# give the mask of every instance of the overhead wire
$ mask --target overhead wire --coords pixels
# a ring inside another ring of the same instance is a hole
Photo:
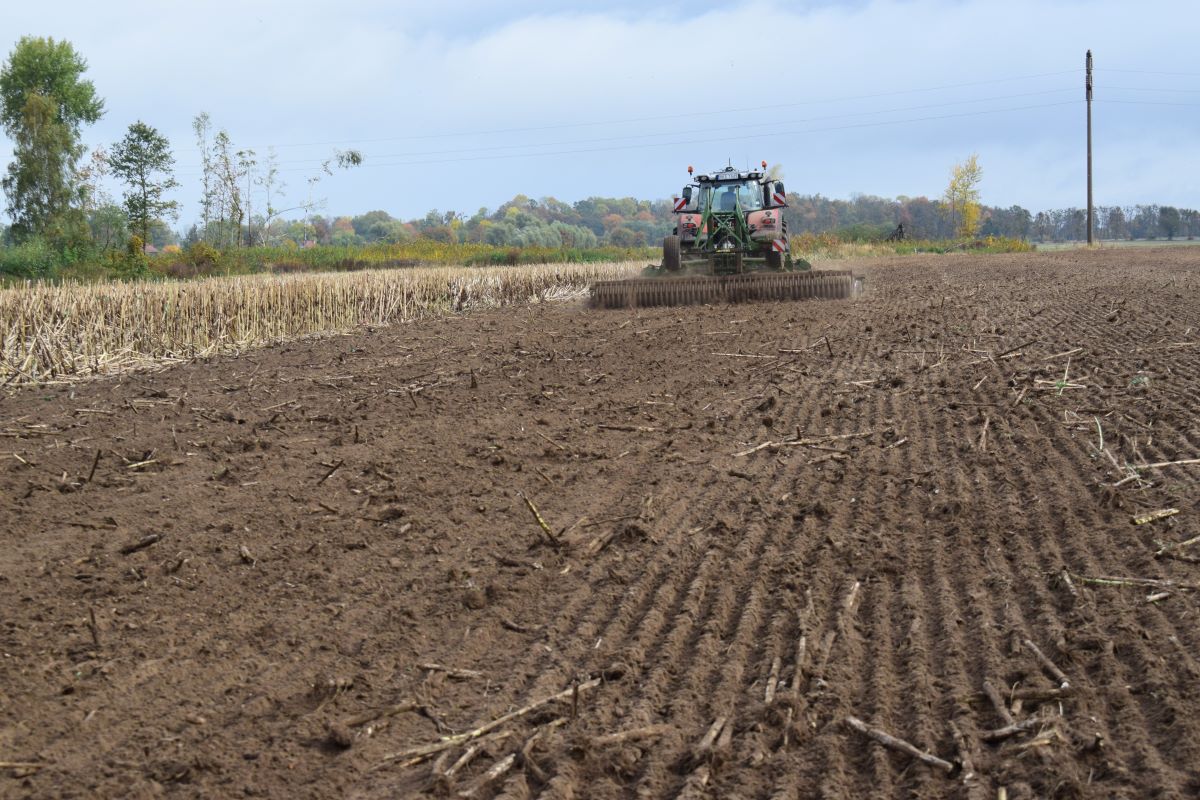
[[[676,131],[646,134],[633,134],[552,142],[526,143],[440,150],[376,154],[372,154],[372,159],[464,154],[547,147],[559,147],[653,138],[678,135]],[[771,126],[804,124],[814,122],[915,111],[1004,100],[1064,93],[1077,91],[1075,87],[1064,88],[954,101],[821,116],[773,122]],[[736,125],[702,128],[692,128],[692,132],[701,133],[740,130],[751,128],[760,130],[764,127],[761,122]],[[276,160],[276,164],[303,164],[317,166],[322,160],[300,159]],[[184,168],[196,169],[200,165],[190,164]]]
[[[1099,69],[1094,70],[1098,73],[1103,72],[1112,72],[1132,74],[1160,75],[1167,76],[1177,76],[1200,77],[1200,72],[1186,72],[1164,71],[1120,69],[1116,68],[1106,67],[1103,70]]]
[[[1174,88],[1142,87],[1109,86],[1102,83],[1095,84],[1095,89],[1107,89],[1117,91],[1138,91],[1168,93],[1200,93],[1200,89]]]
[[[672,136],[673,132],[634,134],[543,142],[392,153],[370,156],[363,166],[374,167],[416,166],[582,154],[737,141],[878,127],[1039,109],[1076,104],[1083,100],[1068,101],[823,127],[785,130],[740,135],[650,142],[644,140]],[[364,138],[270,145],[274,148],[307,147],[427,140],[575,129],[783,109],[822,105],[994,84],[1081,73],[1082,68],[892,91],[728,109],[721,109],[571,123],[373,138]],[[890,114],[1076,91],[1071,87],[963,100],[820,116],[772,123],[772,127]],[[310,172],[328,161],[324,158],[301,158],[274,162],[278,164],[302,164],[306,166],[280,168],[279,172]],[[1200,93],[1197,89],[1109,86],[1098,84],[1096,88],[1117,91]],[[1197,104],[1099,98],[1096,102],[1191,107]],[[735,131],[751,128],[762,130],[762,123],[691,129],[701,133]],[[1200,75],[1195,73],[1106,68],[1108,72],[1156,75]],[[183,170],[198,169],[199,165],[187,165]],[[606,144],[601,147],[579,147],[591,144]],[[397,162],[378,159],[404,159]],[[185,171],[181,175],[199,174]]]
[[[970,87],[1073,74],[1083,72],[1081,68],[958,83],[874,93],[736,108],[727,108],[617,119],[611,119],[550,125],[502,128],[486,130],[418,134],[396,137],[343,139],[318,142],[272,144],[265,146],[280,148],[346,145],[427,139],[437,139],[530,132],[586,127],[593,127],[736,113],[747,113],[785,108],[836,103]]]
[[[741,141],[784,136],[859,129],[1011,112],[1082,104],[1082,99],[1052,103],[940,115],[837,126],[726,137],[680,140],[648,144],[619,145],[604,147],[512,154],[502,154],[442,159],[391,162],[365,161],[362,166],[379,167],[416,166],[439,164],[462,163],[520,158],[538,158],[562,155],[571,155],[689,145]],[[289,168],[280,172],[295,172],[308,171],[302,168]]]
[[[1177,107],[1200,107],[1200,103],[1183,103],[1163,101],[1149,101],[1129,100],[1102,98],[1098,98],[1093,102],[1109,104],[1138,105],[1172,106]]]

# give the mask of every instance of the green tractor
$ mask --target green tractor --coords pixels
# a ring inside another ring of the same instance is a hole
[[[787,200],[782,182],[766,177],[764,160],[762,170],[740,171],[730,166],[714,173],[698,175],[673,202],[677,223],[674,233],[664,239],[662,264],[645,268],[640,279],[598,282],[591,287],[591,302],[594,307],[610,308],[765,300],[839,299],[852,297],[862,282],[847,271],[814,271],[807,261],[791,256],[783,212]]]

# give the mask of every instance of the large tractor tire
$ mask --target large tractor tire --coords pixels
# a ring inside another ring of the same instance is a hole
[[[671,235],[664,238],[663,245],[663,265],[664,269],[670,272],[678,272],[681,268],[681,252],[680,237],[676,235]]]

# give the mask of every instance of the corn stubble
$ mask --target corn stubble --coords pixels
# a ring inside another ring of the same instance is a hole
[[[211,278],[188,282],[149,282],[55,285],[31,282],[0,291],[0,385],[61,381],[222,354],[231,354],[308,335],[351,330],[363,325],[386,325],[466,309],[506,306],[581,293],[593,281],[626,277],[641,267],[642,263],[610,262],[604,263],[471,268],[439,267],[336,273]]]

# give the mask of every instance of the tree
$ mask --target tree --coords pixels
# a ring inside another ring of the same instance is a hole
[[[265,196],[265,212],[262,223],[263,243],[269,246],[272,242],[272,224],[279,215],[288,211],[296,210],[300,207],[285,209],[279,209],[274,204],[276,199],[280,198],[286,189],[286,184],[280,179],[277,155],[274,147],[269,147],[265,161],[263,172],[255,179],[255,183],[263,188]]]
[[[216,218],[207,227],[207,236],[212,236],[218,247],[236,246],[241,238],[241,224],[245,216],[240,181],[244,175],[247,162],[246,151],[234,152],[232,141],[227,131],[223,129],[218,131],[213,140],[210,163],[215,180],[210,188],[213,197],[212,208]]]
[[[1185,229],[1184,233],[1189,240],[1193,240],[1200,231],[1200,211],[1193,209],[1181,209],[1180,212],[1182,222]]]
[[[610,232],[608,236],[609,243],[614,246],[628,248],[644,246],[645,242],[644,236],[635,231],[625,227],[618,227]]]
[[[1112,239],[1122,239],[1126,238],[1127,228],[1125,214],[1121,207],[1115,206],[1108,210],[1105,219],[1105,230],[1108,237]]]
[[[110,155],[103,145],[92,149],[87,161],[76,170],[76,178],[82,209],[85,214],[90,214],[99,207],[112,204],[113,200],[105,187],[105,180],[111,172],[109,161]]]
[[[81,78],[87,67],[86,61],[78,55],[69,42],[25,36],[21,38],[0,73],[0,120],[9,133],[22,125],[27,100],[32,94],[52,99],[55,105],[55,120],[69,129],[72,134],[78,135],[81,125],[97,121],[103,115],[103,101],[97,96],[93,83]]]
[[[81,201],[75,167],[84,150],[79,142],[81,125],[97,121],[103,113],[103,101],[97,96],[93,82],[81,79],[87,65],[68,42],[27,36],[20,39],[0,73],[0,122],[14,143],[14,158],[3,181],[14,232],[20,238],[41,234],[59,240],[85,227],[83,218],[76,208]]]
[[[252,184],[257,182],[254,171],[257,164],[254,149],[237,150],[237,168],[241,175],[246,176],[245,213],[247,234],[245,242],[248,247],[254,245],[253,232],[252,191]]]
[[[978,186],[982,176],[982,169],[979,165],[977,154],[972,154],[964,162],[954,165],[951,174],[951,178],[943,197],[956,235],[965,238],[973,237],[979,226],[981,211]]]
[[[1156,204],[1131,206],[1125,212],[1131,230],[1132,238],[1152,239],[1156,237],[1158,230],[1160,209]]]
[[[173,245],[178,245],[180,242],[180,238],[177,233],[162,219],[154,219],[150,221],[148,232],[150,238],[145,242],[161,249]]]
[[[1172,240],[1179,229],[1181,221],[1181,217],[1179,209],[1171,206],[1163,206],[1159,208],[1159,227],[1166,236],[1168,240]]]
[[[386,241],[396,233],[394,225],[397,221],[392,219],[388,212],[377,210],[352,218],[351,222],[354,232],[367,243]]]
[[[88,222],[94,244],[99,246],[102,251],[106,252],[112,249],[123,247],[128,238],[127,218],[124,209],[114,204],[102,204],[93,209],[88,217]]]
[[[214,183],[212,157],[210,150],[209,139],[211,131],[211,121],[207,112],[200,112],[193,120],[192,126],[201,155],[202,181],[201,217],[202,224],[201,230],[207,232],[213,209],[214,200],[213,189]]]
[[[305,237],[307,235],[308,217],[313,211],[325,204],[324,199],[314,200],[313,193],[314,187],[322,180],[322,174],[326,176],[333,176],[333,168],[344,169],[360,166],[365,158],[359,150],[340,151],[335,149],[333,155],[323,161],[321,165],[321,173],[307,178],[308,194],[306,202],[300,206],[305,212],[305,219],[303,229]]]
[[[164,199],[165,193],[178,186],[173,176],[174,159],[168,140],[154,128],[138,120],[130,125],[125,137],[113,147],[109,162],[112,172],[129,187],[124,196],[124,204],[131,227],[138,232],[144,244],[149,242],[151,221],[166,215],[175,216],[178,208],[177,201]]]
[[[211,119],[206,112],[202,112],[193,119],[193,129],[201,155],[202,179],[202,223],[201,234],[206,242],[221,248],[237,245],[243,241],[241,225],[245,221],[249,222],[245,242],[252,243],[252,224],[250,212],[251,186],[258,181],[253,171],[256,165],[255,152],[249,149],[236,150],[228,132],[222,128],[213,136]],[[243,177],[246,181],[244,188],[241,183]]]
[[[3,181],[3,188],[9,200],[8,208],[14,233],[19,240],[39,235],[59,240],[71,224],[72,210],[81,198],[73,179],[74,167],[83,149],[72,139],[69,128],[55,120],[55,106],[51,99],[39,94],[30,94],[26,101],[23,123],[14,130],[14,158]]]

